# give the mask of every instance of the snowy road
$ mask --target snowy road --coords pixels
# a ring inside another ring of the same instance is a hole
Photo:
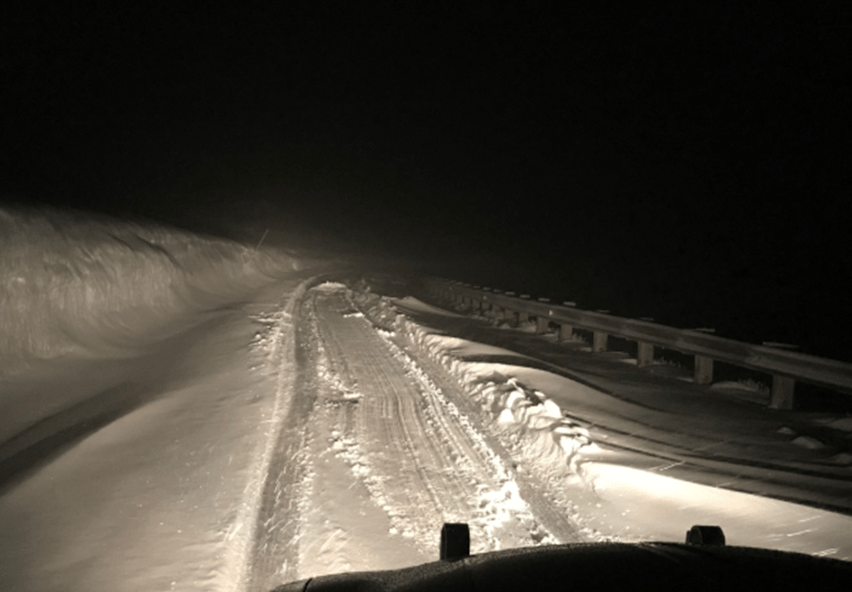
[[[477,425],[477,419],[462,412],[460,396],[436,385],[408,354],[358,312],[342,284],[328,284],[312,289],[302,306],[298,330],[297,386],[286,428],[282,431],[279,463],[273,467],[275,485],[268,485],[257,546],[252,590],[270,590],[270,585],[294,578],[356,570],[395,568],[437,559],[440,525],[445,522],[469,522],[474,552],[540,544],[582,540],[573,524],[539,492],[530,476],[518,482],[505,451]]]
[[[212,592],[268,591],[287,581],[336,572],[398,568],[436,560],[442,522],[468,522],[473,552],[555,543],[613,539],[680,541],[691,524],[721,524],[733,544],[790,550],[847,559],[852,556],[850,516],[694,481],[672,479],[670,470],[649,468],[643,456],[607,446],[605,429],[627,403],[565,376],[527,364],[513,351],[452,335],[465,318],[412,298],[392,300],[321,280],[309,271],[227,293],[217,300],[150,335],[130,335],[112,357],[72,356],[43,362],[0,383],[8,433],[0,448],[0,590],[204,590]],[[788,443],[772,429],[765,437],[777,440],[780,453],[807,459],[840,475],[849,468]],[[644,393],[661,409],[673,406],[670,391]],[[672,424],[696,420],[691,408],[671,410]],[[659,439],[661,430],[648,422],[640,440]],[[639,405],[620,414],[636,420],[648,413]],[[752,464],[741,464],[743,479],[756,475]],[[597,428],[583,426],[575,417],[593,418]],[[509,346],[516,333],[501,328]],[[744,418],[753,429],[764,425]]]

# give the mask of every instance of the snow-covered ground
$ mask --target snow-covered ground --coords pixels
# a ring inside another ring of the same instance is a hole
[[[852,517],[757,494],[768,472],[799,474],[809,462],[820,470],[822,494],[837,499],[848,485],[849,461],[796,443],[797,432],[750,437],[749,428],[768,426],[744,416],[737,441],[714,442],[693,401],[640,406],[541,364],[525,364],[514,350],[451,333],[467,319],[412,297],[391,300],[324,280],[325,269],[288,255],[170,229],[53,212],[26,213],[0,211],[0,589],[28,591],[171,590],[256,591],[298,578],[340,571],[402,567],[436,559],[441,522],[469,522],[474,552],[551,543],[608,540],[681,540],[692,524],[721,524],[731,544],[779,548],[852,560]],[[751,461],[769,450],[781,450],[771,466],[743,463],[732,487],[717,480],[739,458]],[[724,456],[691,457],[706,445],[723,446]],[[850,429],[848,418],[821,418],[836,429]],[[787,494],[818,480],[785,481]]]
[[[254,253],[241,245],[158,227],[146,227],[55,212],[25,214],[0,211],[0,244],[2,338],[0,372],[0,590],[241,590],[251,550],[258,502],[274,437],[284,411],[286,375],[279,371],[293,355],[289,315],[304,277],[297,262],[279,254]]]
[[[801,438],[793,430],[776,426],[795,419],[730,398],[717,397],[715,388],[698,400],[695,392],[687,392],[688,401],[678,401],[679,388],[660,388],[658,380],[646,380],[633,368],[626,376],[633,401],[608,392],[612,377],[592,377],[591,368],[600,373],[603,366],[584,366],[582,356],[573,373],[583,382],[541,368],[539,361],[511,350],[454,336],[445,327],[460,327],[464,318],[410,298],[392,300],[398,311],[451,319],[437,330],[398,314],[395,324],[413,350],[439,363],[478,402],[514,455],[541,474],[553,473],[552,485],[571,499],[578,523],[594,536],[624,541],[656,540],[682,542],[691,524],[722,525],[730,544],[787,550],[852,560],[852,515],[817,509],[820,503],[840,505],[852,503],[852,469],[847,455],[816,444],[803,453]],[[849,417],[818,416],[810,419],[816,424],[850,432]],[[530,333],[529,326],[513,330],[501,327],[504,332]],[[607,363],[617,368],[623,357],[616,355]],[[802,499],[802,504],[791,503],[783,498]],[[516,364],[489,360],[514,359]],[[701,474],[709,468],[719,474]]]

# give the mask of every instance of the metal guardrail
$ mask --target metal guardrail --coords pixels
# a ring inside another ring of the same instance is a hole
[[[645,321],[619,317],[598,312],[579,310],[570,306],[552,304],[543,299],[539,301],[530,300],[527,295],[517,296],[440,278],[429,278],[424,283],[433,295],[446,298],[482,310],[488,308],[502,312],[506,318],[522,321],[534,316],[537,321],[537,332],[544,333],[550,323],[558,324],[560,340],[568,339],[575,328],[593,332],[593,352],[605,351],[609,335],[638,342],[637,362],[640,367],[651,365],[654,359],[654,345],[695,356],[695,383],[708,384],[713,381],[713,362],[717,361],[767,373],[773,376],[770,407],[778,409],[793,409],[795,382],[799,381],[847,393],[852,393],[852,364],[728,339],[693,330],[676,328]]]

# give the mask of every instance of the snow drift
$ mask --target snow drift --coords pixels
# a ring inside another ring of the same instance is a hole
[[[231,241],[212,237],[205,237],[165,226],[124,222],[103,217],[58,210],[16,210],[0,208],[0,343],[0,378],[20,371],[35,359],[49,359],[72,353],[83,355],[121,355],[120,348],[132,346],[139,335],[166,330],[173,333],[175,318],[189,311],[212,307],[231,296],[284,271],[281,266],[295,263],[277,253],[275,258]]]
[[[395,337],[407,349],[440,365],[479,407],[481,417],[519,464],[535,471],[548,486],[549,492],[590,540],[642,541],[655,540],[680,542],[691,524],[720,524],[725,528],[732,544],[793,551],[852,560],[852,543],[849,538],[852,517],[803,505],[728,489],[666,477],[664,464],[653,471],[623,463],[625,459],[602,442],[595,442],[586,428],[565,405],[572,400],[609,410],[613,404],[610,396],[544,370],[503,363],[476,361],[493,354],[499,359],[512,352],[500,348],[456,338],[426,326],[401,313],[389,299],[367,293],[359,296],[360,305],[383,326],[393,325]],[[402,310],[424,308],[423,303],[400,302]],[[433,314],[456,315],[447,311],[431,310]],[[743,475],[749,475],[749,467],[742,465]]]

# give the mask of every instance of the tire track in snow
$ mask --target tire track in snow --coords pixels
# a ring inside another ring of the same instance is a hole
[[[330,306],[320,306],[319,312],[322,341],[328,345],[329,356],[333,361],[333,366],[346,369],[347,374],[339,375],[347,382],[357,384],[361,398],[355,413],[355,439],[360,457],[355,459],[357,470],[371,473],[371,493],[378,498],[390,516],[393,525],[402,535],[421,541],[429,535],[417,526],[426,521],[434,531],[434,524],[440,524],[443,514],[439,495],[428,481],[424,464],[408,425],[412,420],[413,411],[407,404],[417,396],[397,369],[388,366],[388,355],[382,356],[376,346],[381,344],[365,320],[353,317],[344,317]],[[411,515],[417,511],[424,520],[414,520]],[[387,484],[392,479],[397,483],[392,487]],[[338,307],[345,307],[345,302],[338,301]]]
[[[563,514],[561,509],[542,495],[540,483],[525,472],[492,437],[480,430],[462,408],[470,410],[459,397],[450,397],[433,381],[433,375],[425,372],[410,354],[395,342],[393,334],[387,331],[379,330],[386,343],[409,377],[421,385],[423,394],[431,403],[425,408],[443,428],[442,434],[450,446],[449,453],[457,465],[478,473],[472,482],[477,484],[481,509],[497,504],[496,515],[488,510],[472,518],[472,529],[481,528],[491,545],[478,552],[501,548],[502,538],[512,546],[526,546],[533,544],[582,541],[575,526]],[[508,529],[501,524],[508,521],[509,515],[519,523]],[[441,373],[441,368],[430,367],[431,371]],[[507,513],[507,506],[514,511]]]
[[[252,546],[241,581],[244,585],[240,588],[252,592],[265,592],[284,582],[296,579],[298,572],[299,509],[296,504],[304,474],[306,433],[305,428],[315,397],[312,376],[306,369],[312,362],[305,344],[306,338],[302,312],[309,287],[317,282],[319,278],[311,278],[300,284],[274,316],[269,337],[270,360],[277,368],[275,401],[272,417],[268,419],[269,440],[261,464],[264,475],[260,491],[251,493],[252,503],[247,503],[244,512],[254,512],[254,520],[250,527]]]
[[[421,548],[433,555],[437,554],[440,523],[462,521],[471,524],[473,552],[556,541],[538,522],[521,496],[511,472],[466,418],[395,344],[383,337],[360,315],[346,314],[353,309],[342,287],[335,293],[327,292],[317,300],[316,308],[321,342],[329,359],[328,367],[335,372],[329,380],[350,389],[356,384],[361,398],[355,410],[355,434],[344,445],[355,470],[362,476],[376,502],[387,511],[394,529],[415,540]]]

